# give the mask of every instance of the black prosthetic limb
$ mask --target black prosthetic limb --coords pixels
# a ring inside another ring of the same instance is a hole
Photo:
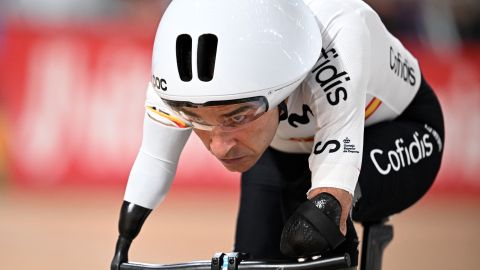
[[[128,262],[128,251],[133,240],[139,233],[141,229],[144,222],[152,210],[126,201],[124,201],[121,208],[119,222],[119,236],[116,244],[115,253],[113,259],[111,263],[111,270],[120,270],[120,265],[125,262]]]
[[[339,228],[340,218],[342,211],[341,205],[335,197],[327,193],[321,193],[310,200],[304,202],[293,214],[287,221],[282,232],[280,248],[282,253],[289,257],[307,257],[319,255],[323,255],[328,252],[334,250],[345,241],[345,237],[341,233]]]
[[[328,258],[329,257],[333,257],[342,256],[348,254],[350,261],[350,266],[354,267],[358,265],[359,259],[359,250],[358,252],[359,240],[352,219],[348,217],[346,222],[347,228],[347,232],[345,237],[345,241],[338,246],[334,249],[325,253],[324,256]]]

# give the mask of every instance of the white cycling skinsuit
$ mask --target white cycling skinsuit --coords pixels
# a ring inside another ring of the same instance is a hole
[[[321,30],[323,48],[321,56],[306,78],[286,101],[288,117],[285,121],[281,121],[270,147],[288,153],[310,153],[309,166],[312,173],[311,188],[324,187],[332,187],[344,189],[353,194],[358,180],[362,160],[363,150],[364,128],[374,124],[394,119],[400,115],[411,102],[419,89],[422,79],[420,69],[417,61],[394,36],[387,31],[377,14],[365,2],[354,0],[313,0],[305,1],[315,15]],[[157,89],[152,85],[165,82],[154,82],[148,84],[142,145],[130,174],[124,200],[151,209],[155,208],[167,193],[175,174],[179,157],[192,129],[188,123],[168,108],[156,93]]]

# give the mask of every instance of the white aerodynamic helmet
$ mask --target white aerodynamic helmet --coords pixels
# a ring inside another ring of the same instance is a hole
[[[162,17],[156,34],[153,52],[152,71],[152,83],[156,92],[171,107],[178,107],[186,104],[202,106],[228,104],[249,100],[261,100],[265,106],[265,111],[274,108],[295,90],[317,61],[321,53],[322,41],[319,27],[313,14],[302,0],[173,0]]]

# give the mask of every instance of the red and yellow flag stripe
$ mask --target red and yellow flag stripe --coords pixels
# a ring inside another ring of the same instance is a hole
[[[178,127],[183,128],[189,127],[189,125],[185,122],[177,117],[174,116],[165,112],[161,111],[154,107],[150,106],[146,106],[146,107],[149,111],[154,113],[164,118],[165,118],[173,123]]]
[[[367,120],[380,106],[382,102],[381,100],[375,97],[368,103],[368,104],[365,109],[365,120]]]

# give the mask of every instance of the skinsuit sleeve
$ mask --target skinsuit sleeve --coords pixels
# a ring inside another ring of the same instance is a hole
[[[307,92],[311,93],[310,100],[316,119],[316,128],[313,147],[309,160],[309,165],[312,172],[312,188],[323,187],[333,187],[343,189],[353,194],[357,183],[361,165],[363,143],[365,98],[370,76],[371,43],[369,30],[366,24],[364,14],[360,11],[353,10],[342,14],[336,14],[328,15],[333,18],[329,24],[325,25],[322,32],[324,44],[322,54],[303,87],[309,88]]]
[[[144,120],[142,144],[130,173],[124,197],[124,200],[129,202],[146,208],[153,209],[158,206],[168,192],[175,174],[180,154],[184,147],[191,133],[191,129],[186,121],[182,119],[169,110],[160,98],[156,95],[150,82],[147,90],[146,109]]]

